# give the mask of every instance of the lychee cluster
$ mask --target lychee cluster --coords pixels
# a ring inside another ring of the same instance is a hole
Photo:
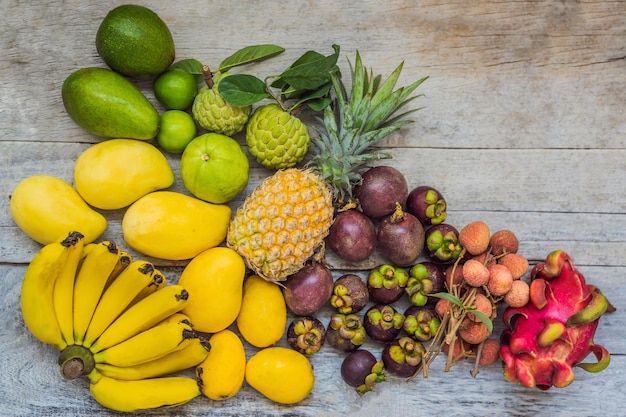
[[[426,355],[431,362],[441,349],[447,356],[446,372],[456,362],[470,358],[475,359],[475,367],[471,375],[476,376],[479,367],[493,364],[499,358],[499,340],[492,337],[493,323],[500,305],[504,304],[515,307],[525,305],[529,299],[529,284],[522,279],[529,270],[529,260],[518,253],[519,242],[515,234],[509,230],[498,230],[492,234],[486,222],[475,221],[468,224],[458,232],[458,240],[463,248],[461,254],[454,263],[448,266],[445,272],[447,293],[437,301],[435,308],[441,319],[441,324],[438,332]]]

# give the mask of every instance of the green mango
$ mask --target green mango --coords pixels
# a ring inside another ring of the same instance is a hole
[[[96,135],[111,138],[122,138],[148,140],[156,136],[159,126],[159,114],[153,105],[146,97],[133,83],[123,76],[109,69],[92,67],[77,70],[68,76],[62,85],[62,95],[63,103],[68,114],[79,126]]]
[[[172,35],[168,27],[158,15],[144,6],[125,4],[112,9],[102,21],[96,35],[96,48],[98,53],[109,67],[123,75],[130,77],[141,77],[158,75],[166,70],[172,63],[175,57],[175,48]]]

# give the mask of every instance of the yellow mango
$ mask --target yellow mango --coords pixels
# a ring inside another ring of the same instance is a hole
[[[229,206],[209,203],[181,193],[169,191],[155,191],[140,198],[129,206],[122,219],[122,230],[124,239],[130,247],[145,255],[162,259],[173,260],[181,260],[190,259],[206,250],[217,246],[225,239],[231,215],[231,210]]]
[[[253,346],[263,348],[272,345],[281,339],[285,330],[287,318],[287,308],[281,288],[276,283],[267,281],[257,275],[250,275],[243,284],[243,295],[241,309],[237,318],[237,326],[244,339]]]
[[[196,374],[202,393],[211,400],[224,400],[232,397],[239,392],[244,380],[246,364],[246,355],[243,343],[237,334],[230,330],[226,329],[212,335],[209,340],[211,348],[207,356],[203,362],[196,367]]]
[[[77,191],[87,203],[97,208],[105,210],[113,210],[126,207],[141,197],[153,191],[164,189],[172,185],[174,181],[174,173],[167,160],[160,150],[150,143],[133,139],[112,139],[103,141],[87,148],[76,160],[74,168],[74,180]]]
[[[27,236],[44,245],[48,244],[67,234],[72,231],[77,231],[83,234],[85,243],[93,242],[104,232],[107,226],[107,220],[87,204],[70,184],[59,178],[47,175],[34,175],[23,180],[15,187],[10,198],[10,212],[16,224]]]
[[[182,312],[187,315],[194,325],[194,329],[200,332],[215,333],[225,329],[235,321],[240,311],[242,300],[242,287],[246,269],[244,260],[237,252],[229,248],[221,246],[206,250],[195,257],[187,264],[177,282],[188,290],[189,298]]]
[[[302,401],[313,390],[315,379],[312,366],[306,356],[290,348],[275,346],[262,349],[253,355],[246,364],[245,381],[253,388],[272,401],[284,404],[292,404]]]

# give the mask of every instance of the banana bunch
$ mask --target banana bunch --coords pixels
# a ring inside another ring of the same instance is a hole
[[[94,399],[105,407],[119,411],[132,411],[183,404],[201,394],[196,379],[172,374],[196,366],[205,359],[210,348],[208,341],[195,332],[188,317],[180,312],[186,304],[189,294],[181,285],[168,285],[165,277],[151,262],[134,259],[110,240],[84,244],[84,236],[79,232],[71,232],[64,238],[44,246],[33,258],[24,275],[21,294],[21,310],[26,327],[40,341],[54,346],[60,351],[59,360],[62,375],[69,380],[85,375],[90,381],[90,391]]]

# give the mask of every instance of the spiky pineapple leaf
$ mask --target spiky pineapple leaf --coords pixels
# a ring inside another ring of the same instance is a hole
[[[231,105],[243,107],[253,104],[271,96],[266,90],[266,86],[264,82],[258,78],[254,76],[246,74],[234,74],[223,78],[218,85],[218,91],[225,101]]]
[[[220,63],[218,71],[221,72],[225,72],[234,67],[240,66],[254,62],[258,62],[275,56],[285,51],[285,49],[279,46],[271,44],[263,44],[259,45],[246,46],[225,59]]]

